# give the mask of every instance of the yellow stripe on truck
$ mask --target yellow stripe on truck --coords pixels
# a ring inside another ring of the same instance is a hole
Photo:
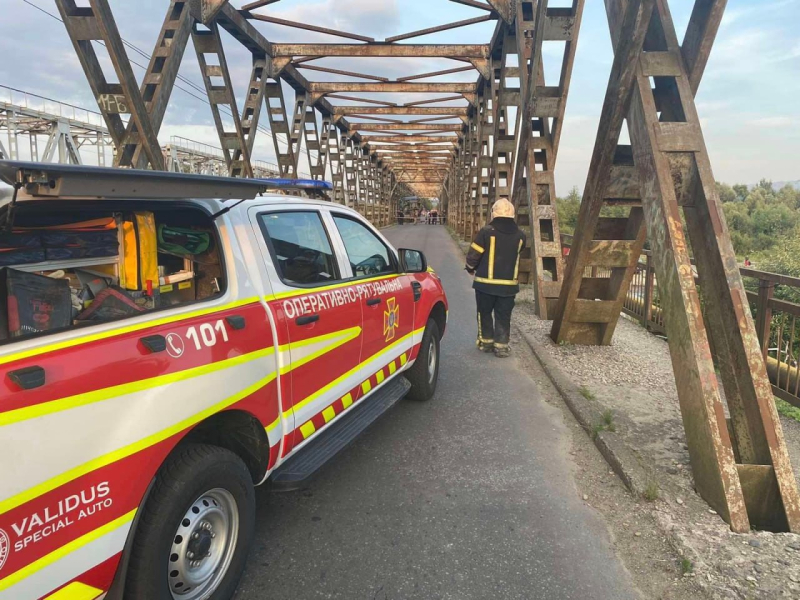
[[[87,545],[110,532],[131,522],[136,514],[137,508],[128,513],[80,537],[75,539],[37,560],[29,564],[5,578],[0,580],[0,592],[7,589],[82,547]],[[60,600],[68,598],[72,600],[72,596],[54,596]]]
[[[44,346],[37,347],[0,357],[0,365],[5,364],[33,356],[37,356],[58,350],[88,343],[146,329],[150,329],[163,325],[173,323],[228,310],[259,302],[259,297],[254,297],[220,305],[216,305],[201,309],[172,315],[158,319],[147,319],[142,322],[97,333],[84,335]]]
[[[53,594],[46,597],[45,600],[95,600],[104,591],[79,582],[73,582]]]
[[[106,400],[120,396],[174,383],[225,369],[271,355],[275,350],[273,346],[229,359],[195,367],[160,376],[101,389],[10,411],[0,414],[0,426],[4,426],[30,419]]]
[[[263,388],[276,378],[276,373],[273,372],[233,395],[210,407],[161,431],[146,437],[139,441],[92,460],[33,487],[26,491],[6,499],[0,502],[0,514],[3,514],[44,494],[93,471],[132,455],[163,441],[221,411]]]

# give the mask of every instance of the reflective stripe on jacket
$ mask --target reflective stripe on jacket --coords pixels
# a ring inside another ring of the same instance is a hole
[[[468,270],[475,273],[473,288],[486,293],[501,296],[512,296],[519,292],[518,278],[520,255],[526,243],[526,237],[512,218],[496,218],[488,225],[479,231],[470,247],[466,261]]]

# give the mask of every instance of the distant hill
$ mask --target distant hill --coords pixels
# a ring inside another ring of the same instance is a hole
[[[795,181],[785,181],[781,182],[777,181],[772,182],[773,188],[776,192],[781,189],[788,184],[792,186],[795,190],[800,190],[800,179]],[[754,189],[758,184],[750,184],[747,189]]]

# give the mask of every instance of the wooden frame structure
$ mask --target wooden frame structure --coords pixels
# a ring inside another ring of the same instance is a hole
[[[354,207],[379,226],[392,222],[401,196],[438,197],[453,229],[468,241],[487,221],[491,205],[500,197],[512,200],[529,241],[519,268],[520,281],[534,285],[537,315],[553,321],[552,337],[556,342],[610,344],[645,238],[650,240],[697,489],[737,532],[756,527],[800,532],[800,501],[788,459],[763,360],[722,213],[694,101],[727,0],[696,0],[684,42],[678,42],[666,0],[604,0],[615,54],[572,252],[565,262],[560,244],[554,176],[585,0],[550,6],[547,0],[448,0],[477,10],[474,17],[376,40],[366,32],[348,32],[279,18],[267,12],[280,0],[256,0],[237,10],[226,0],[171,0],[142,85],[137,84],[107,0],[90,0],[79,8],[73,0],[55,0],[117,148],[115,166],[164,169],[157,137],[182,57],[192,40],[230,176],[251,177],[254,139],[266,112],[281,176],[297,177],[305,151],[312,177],[333,181],[332,200]],[[449,68],[394,77],[342,68],[340,57],[399,59],[419,57],[450,61]],[[239,113],[223,47],[223,31],[252,53],[252,74]],[[424,44],[399,42],[489,21],[496,22],[489,44]],[[263,36],[256,22],[339,37],[344,43],[275,43]],[[110,57],[118,83],[109,82],[99,65],[94,42],[101,42]],[[730,415],[726,421],[712,359],[719,365]],[[625,218],[605,216],[606,206],[630,207]],[[591,277],[592,267],[611,269],[610,278]],[[631,144],[619,144],[620,134],[627,123]],[[697,263],[698,287],[690,260],[690,245]],[[403,94],[403,100],[392,101],[382,94]],[[544,64],[560,56],[560,65]],[[326,80],[309,79],[322,72]]]

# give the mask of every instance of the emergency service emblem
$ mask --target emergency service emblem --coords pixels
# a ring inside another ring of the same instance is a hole
[[[384,313],[384,326],[383,328],[385,336],[385,340],[388,342],[394,338],[396,329],[399,327],[399,307],[396,302],[396,298],[393,297],[387,300],[387,309]]]
[[[10,552],[10,540],[7,534],[4,530],[0,529],[0,569],[2,569],[7,559]]]

